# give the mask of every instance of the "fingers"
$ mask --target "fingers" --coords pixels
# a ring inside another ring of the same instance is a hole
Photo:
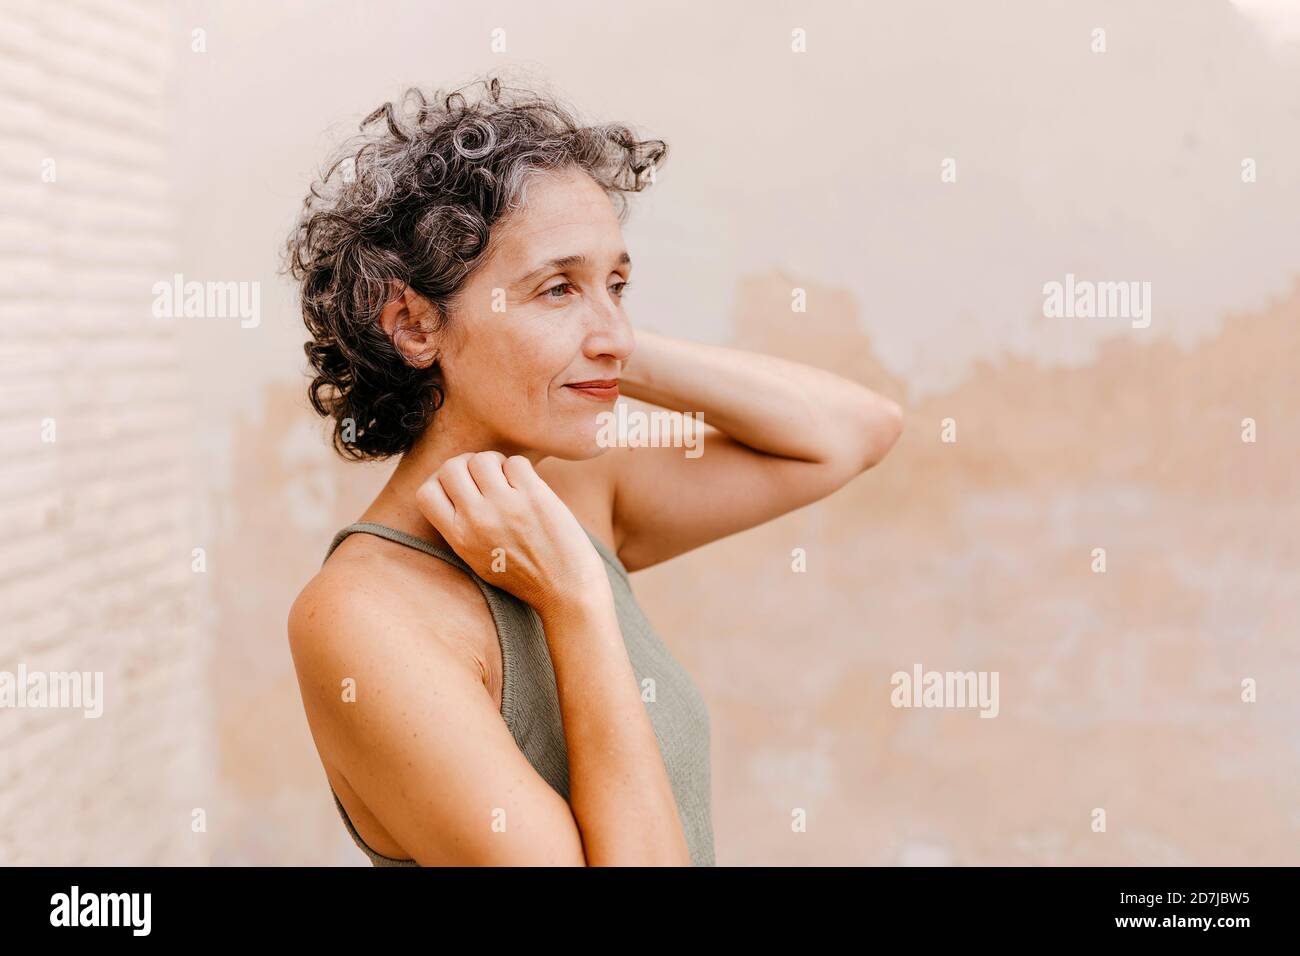
[[[481,451],[470,456],[468,460],[468,470],[480,492],[484,497],[512,490],[503,471],[503,465],[507,457],[498,451]]]
[[[443,495],[436,495],[431,490],[427,492],[431,508],[450,506],[454,512],[466,512],[482,504],[485,498],[497,496],[518,487],[529,487],[509,481],[505,472],[506,456],[494,450],[476,452],[465,452],[447,459],[425,484],[430,486],[438,485]],[[526,458],[515,456],[527,467],[526,477],[540,481]],[[517,463],[513,471],[519,475]]]
[[[446,460],[437,470],[433,476],[441,485],[457,511],[467,510],[480,502],[483,496],[468,469],[468,462],[474,453],[463,453]]]
[[[520,455],[509,456],[503,463],[502,468],[504,476],[512,487],[519,490],[526,490],[535,489],[538,483],[542,483],[540,478],[535,471],[531,462],[527,457]]]
[[[426,480],[416,492],[417,506],[434,527],[446,537],[454,526],[455,516],[455,507],[435,474]]]

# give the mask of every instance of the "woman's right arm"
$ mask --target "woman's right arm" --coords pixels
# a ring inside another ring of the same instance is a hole
[[[540,777],[517,746],[483,680],[483,673],[462,636],[475,625],[439,595],[426,596],[421,616],[415,607],[352,584],[345,590],[318,578],[296,602],[289,618],[290,644],[304,703],[318,749],[407,855],[424,866],[531,865],[585,865],[580,834],[566,802]]]
[[[530,603],[541,618],[554,669],[568,757],[570,797],[567,803],[535,770],[520,751],[483,682],[480,664],[464,651],[455,616],[406,613],[356,589],[321,589],[291,614],[291,641],[307,706],[318,710],[312,724],[327,728],[333,762],[387,831],[413,859],[424,865],[689,865],[689,854],[666,769],[623,642],[604,568],[578,523],[524,460],[505,460],[495,453],[453,458],[439,471],[438,491],[421,493],[421,507],[445,538],[480,575],[491,580],[493,552],[504,547],[509,571],[496,575],[503,587]],[[340,702],[340,681],[356,678],[356,702]]]
[[[552,606],[542,617],[555,675],[568,756],[571,809],[582,836],[587,865],[690,865],[689,853],[666,769],[623,642],[607,579],[599,587]]]

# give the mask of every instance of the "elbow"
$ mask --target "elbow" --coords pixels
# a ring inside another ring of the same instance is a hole
[[[904,411],[899,403],[881,396],[874,396],[865,416],[865,422],[859,426],[863,449],[860,461],[860,470],[865,471],[876,465],[889,453],[900,437],[904,426]]]

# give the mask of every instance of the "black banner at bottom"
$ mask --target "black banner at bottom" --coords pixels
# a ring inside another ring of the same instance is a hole
[[[579,941],[598,925],[610,923],[663,945],[709,927],[734,939],[786,929],[813,936],[849,931],[865,942],[877,931],[915,931],[928,943],[946,940],[1028,940],[1130,937],[1180,946],[1196,938],[1229,945],[1260,930],[1277,932],[1289,925],[1295,899],[1294,868],[759,868],[647,869],[181,868],[0,868],[5,885],[0,901],[6,942],[75,935],[79,944],[157,940],[211,943],[288,940],[295,943],[407,941],[410,933],[437,935],[482,930],[484,944],[516,933]]]

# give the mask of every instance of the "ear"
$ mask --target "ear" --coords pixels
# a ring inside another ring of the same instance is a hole
[[[407,286],[401,285],[401,291],[382,308],[378,321],[381,327],[391,340],[398,351],[412,366],[422,368],[431,364],[438,357],[437,338],[434,332],[435,324],[432,308],[423,297],[414,292]]]

